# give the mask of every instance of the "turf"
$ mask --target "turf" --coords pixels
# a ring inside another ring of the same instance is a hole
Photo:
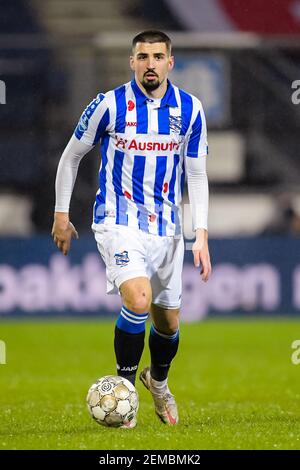
[[[57,322],[0,323],[0,338],[6,342],[7,352],[7,365],[0,365],[0,449],[176,449],[300,449],[300,365],[293,365],[291,361],[291,343],[296,339],[300,339],[300,322],[293,320],[279,320],[223,321],[211,320],[197,324],[182,325],[180,351],[171,369],[170,386],[177,399],[180,413],[180,423],[175,427],[165,427],[154,414],[150,395],[139,382],[137,386],[140,396],[140,407],[138,425],[134,430],[103,428],[93,421],[88,414],[85,403],[86,390],[99,376],[114,373],[114,358],[112,345],[113,323],[63,321]],[[141,367],[150,360],[146,349],[141,362]]]

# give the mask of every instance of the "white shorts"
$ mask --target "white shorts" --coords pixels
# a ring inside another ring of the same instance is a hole
[[[137,277],[147,277],[150,281],[152,289],[152,302],[163,307],[170,308],[179,308],[181,303],[182,283],[182,270],[184,254],[184,242],[183,237],[174,237],[160,236],[144,232],[140,230],[121,225],[100,225],[94,232],[95,237],[99,251],[106,266],[107,286],[107,293],[112,294],[119,293],[119,287],[125,281]]]

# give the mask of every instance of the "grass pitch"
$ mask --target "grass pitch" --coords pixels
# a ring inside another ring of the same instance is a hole
[[[105,428],[100,426],[90,418],[85,405],[85,397],[89,387],[99,376],[114,373],[113,333],[114,323],[63,321],[65,322],[0,323],[0,339],[5,341],[7,350],[7,365],[0,365],[0,449],[103,449],[107,450],[160,449],[300,449],[300,365],[293,365],[291,361],[291,344],[296,339],[300,339],[300,322],[293,320],[233,320],[225,321],[211,320],[201,323],[181,326],[181,340],[180,349],[171,369],[170,386],[178,402],[181,423],[174,427],[166,427],[156,417],[149,392],[137,380],[137,386],[140,396],[140,407],[137,427],[133,430]],[[148,348],[146,348],[139,369],[149,362]]]

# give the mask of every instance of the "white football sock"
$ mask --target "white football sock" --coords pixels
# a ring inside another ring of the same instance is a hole
[[[151,379],[151,387],[154,393],[161,395],[166,391],[168,387],[167,382],[168,384],[168,379],[166,379],[162,381],[157,381],[152,378]]]

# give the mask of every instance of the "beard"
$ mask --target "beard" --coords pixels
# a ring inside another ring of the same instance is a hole
[[[149,81],[148,82],[147,77],[144,77],[141,83],[143,83],[142,84],[146,91],[153,91],[157,89],[160,85],[161,84],[159,81],[158,76],[155,80]]]

